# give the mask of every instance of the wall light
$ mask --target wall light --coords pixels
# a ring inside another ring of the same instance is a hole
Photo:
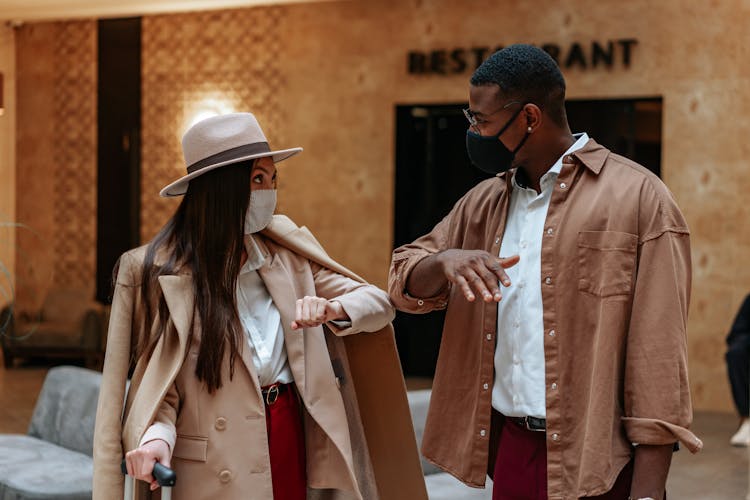
[[[193,108],[189,114],[189,118],[186,120],[187,126],[184,127],[184,131],[188,129],[198,122],[210,117],[234,112],[234,107],[225,99],[214,97],[209,97],[201,100]]]

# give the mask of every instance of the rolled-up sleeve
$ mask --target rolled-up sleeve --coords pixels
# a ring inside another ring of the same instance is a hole
[[[704,445],[689,429],[692,419],[692,408],[688,380],[687,355],[687,317],[690,294],[691,270],[689,234],[686,227],[672,227],[659,232],[646,235],[640,246],[631,318],[626,344],[623,424],[628,438],[633,444],[662,445],[680,441],[694,454]]]
[[[449,283],[433,297],[414,297],[408,294],[406,286],[409,277],[414,268],[424,259],[448,248],[448,232],[453,211],[435,226],[432,231],[409,244],[396,248],[393,253],[388,282],[388,290],[391,300],[398,310],[418,314],[425,313],[446,308],[450,291]]]

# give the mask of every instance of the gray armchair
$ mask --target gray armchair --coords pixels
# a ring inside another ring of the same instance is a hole
[[[93,460],[92,456],[94,423],[102,374],[95,371],[77,367],[61,366],[49,370],[36,404],[27,434],[0,434],[0,500],[90,500],[92,495]]]
[[[106,322],[104,306],[91,299],[87,292],[81,290],[58,288],[50,291],[46,296],[40,311],[17,311],[9,306],[5,307],[0,314],[0,325],[5,325],[5,331],[0,337],[5,366],[12,367],[14,358],[35,356],[48,357],[82,358],[88,368],[100,368],[103,358]]]

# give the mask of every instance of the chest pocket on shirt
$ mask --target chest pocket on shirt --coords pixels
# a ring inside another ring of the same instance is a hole
[[[578,233],[578,289],[583,292],[602,297],[630,294],[636,258],[638,236],[630,233],[607,231],[583,231]]]

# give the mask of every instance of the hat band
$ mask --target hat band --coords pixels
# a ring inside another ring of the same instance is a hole
[[[235,159],[258,154],[269,153],[271,150],[267,142],[259,142],[240,146],[212,155],[196,162],[187,167],[188,175],[196,171],[214,164],[221,163]]]

